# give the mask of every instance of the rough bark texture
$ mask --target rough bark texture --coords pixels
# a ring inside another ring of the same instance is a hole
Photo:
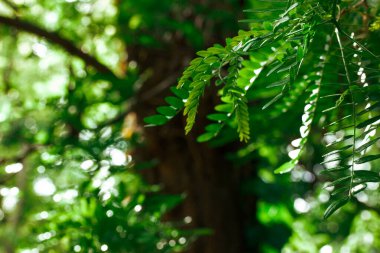
[[[210,228],[214,231],[213,235],[199,239],[192,247],[189,252],[194,253],[230,253],[243,252],[243,232],[239,196],[239,172],[234,170],[232,165],[223,158],[228,147],[221,149],[210,149],[207,144],[200,144],[195,141],[197,135],[202,132],[204,125],[202,121],[207,113],[212,112],[216,100],[215,96],[206,95],[203,99],[197,126],[191,135],[184,136],[184,122],[180,116],[165,126],[145,129],[144,133],[146,145],[137,156],[141,156],[145,159],[154,157],[159,160],[159,165],[148,173],[146,177],[150,182],[163,184],[163,192],[177,194],[186,193],[186,201],[169,216],[171,220],[180,219],[186,216],[192,217],[192,223],[194,227],[201,227]],[[128,50],[129,59],[137,62],[141,70],[148,70],[153,71],[151,76],[143,85],[138,95],[139,100],[135,110],[141,123],[144,116],[152,115],[156,107],[164,103],[163,99],[170,85],[175,85],[175,81],[191,59],[195,56],[195,50],[185,42],[181,36],[175,35],[170,42],[162,49],[148,49],[138,45],[129,45]],[[217,24],[207,20],[205,17],[195,15],[191,17],[196,25],[204,31],[205,47],[217,43],[224,44],[224,39],[232,34],[224,30],[222,23]],[[238,13],[238,10],[217,1],[206,1],[196,0],[198,4],[204,2],[207,8],[223,8]]]

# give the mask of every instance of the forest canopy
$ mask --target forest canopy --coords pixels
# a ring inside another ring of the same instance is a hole
[[[0,252],[10,253],[65,252],[108,252],[123,253],[186,252],[191,253],[312,252],[321,253],[380,252],[379,159],[380,139],[377,128],[380,123],[380,0],[175,0],[53,0],[0,0]]]

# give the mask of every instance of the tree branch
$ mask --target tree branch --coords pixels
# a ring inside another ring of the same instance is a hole
[[[17,18],[12,18],[0,15],[0,23],[14,28],[20,30],[33,34],[37,36],[42,37],[49,41],[62,47],[66,51],[72,55],[76,56],[80,58],[89,66],[94,67],[97,71],[101,73],[110,75],[112,77],[117,78],[113,71],[105,65],[100,62],[94,57],[78,48],[69,40],[59,35],[58,33],[45,30],[35,25]]]
[[[176,83],[176,80],[179,74],[180,73],[173,73],[175,74],[169,76],[158,84],[156,87],[142,94],[140,99],[137,100],[133,98],[129,99],[129,101],[128,108],[125,109],[116,116],[110,120],[98,125],[95,129],[100,129],[102,128],[119,122],[125,118],[127,114],[135,110],[136,106],[138,106],[139,103],[147,101],[151,99],[172,85]]]

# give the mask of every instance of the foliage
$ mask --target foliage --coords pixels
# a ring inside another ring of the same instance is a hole
[[[187,118],[186,133],[190,131],[194,124],[201,97],[212,79],[216,84],[222,104],[216,106],[217,114],[211,114],[207,117],[217,121],[206,128],[206,133],[200,136],[198,140],[207,141],[216,136],[224,125],[236,127],[241,141],[248,141],[250,136],[247,91],[257,92],[261,88],[254,84],[260,79],[276,75],[275,79],[280,81],[273,83],[266,83],[266,88],[277,87],[278,94],[261,108],[266,109],[282,98],[291,101],[292,93],[300,91],[300,87],[310,94],[306,100],[300,131],[301,138],[292,141],[294,149],[288,153],[292,159],[275,171],[279,173],[289,172],[298,163],[311,130],[312,123],[319,119],[318,125],[325,130],[324,138],[328,152],[323,156],[324,172],[331,181],[325,187],[331,189],[331,201],[323,217],[327,218],[366,188],[369,183],[380,181],[379,172],[375,169],[371,170],[371,164],[380,157],[375,150],[378,139],[376,131],[379,119],[377,114],[379,61],[372,41],[378,36],[369,32],[365,26],[362,12],[369,13],[372,8],[378,9],[378,5],[364,1],[326,2],[311,0],[280,2],[281,14],[270,23],[257,24],[254,18],[244,21],[252,24],[252,28],[227,41],[225,47],[218,45],[198,53],[199,57],[193,60],[183,74],[177,88],[189,92],[189,97],[185,99],[184,114]],[[260,11],[269,13],[278,9],[266,9]],[[162,112],[168,118],[173,116]]]
[[[379,120],[379,1],[265,0],[182,1],[128,0],[55,1],[41,0],[1,0],[0,8],[0,252],[184,252],[199,236],[213,234],[207,229],[188,229],[193,218],[185,216],[177,220],[168,219],[170,210],[186,210],[186,205],[179,206],[186,197],[186,191],[171,196],[161,191],[163,185],[150,184],[144,181],[142,174],[153,173],[160,157],[140,161],[136,150],[146,152],[148,137],[137,119],[143,117],[133,112],[139,107],[140,93],[148,79],[155,75],[155,70],[143,67],[143,62],[154,61],[157,51],[170,55],[172,50],[199,50],[165,98],[166,105],[156,108],[157,114],[144,119],[148,126],[163,125],[183,111],[185,118],[185,133],[206,128],[198,138],[198,142],[206,142],[221,160],[227,159],[222,170],[232,171],[228,180],[236,182],[239,190],[234,189],[233,202],[226,202],[224,208],[229,209],[233,204],[239,220],[242,248],[246,252],[377,252],[379,248],[379,137],[377,131]],[[240,23],[242,30],[222,44],[216,44],[210,27],[223,29],[223,34],[235,34],[238,18],[226,10],[243,8],[242,1],[247,9]],[[202,98],[206,93],[218,99],[206,116],[209,124],[203,125],[200,119],[208,105]],[[190,141],[180,152],[191,152],[196,146]],[[172,147],[165,147],[170,158],[177,155]],[[199,161],[185,160],[191,166],[199,168]],[[154,93],[149,99],[154,104],[161,96]],[[173,178],[187,175],[178,168]],[[226,185],[218,185],[221,194],[229,190]],[[213,183],[205,167],[202,176]],[[173,125],[169,125],[161,132],[170,131]],[[212,6],[226,6],[223,11]],[[170,65],[166,60],[158,65]],[[218,235],[226,231],[213,231]]]
[[[119,14],[116,4],[111,1],[41,1],[13,2],[1,1],[0,6],[2,22],[21,16],[24,23],[28,22],[31,34],[14,27],[1,26],[1,47],[0,142],[0,242],[0,252],[170,252],[182,250],[195,238],[194,231],[183,231],[184,221],[163,221],[163,216],[182,201],[183,196],[162,194],[158,185],[148,185],[142,178],[138,171],[153,167],[155,161],[135,162],[131,155],[136,147],[142,145],[141,129],[137,125],[136,115],[128,110],[126,104],[135,94],[136,83],[140,77],[136,66],[131,65],[125,70],[125,47],[123,39],[116,34],[119,25],[116,21]],[[81,45],[82,55],[86,52],[97,57],[114,71],[118,76],[92,69],[85,64],[94,64],[95,58],[87,62],[69,55],[70,50],[75,50],[76,44]],[[50,30],[61,31],[47,36]],[[66,38],[73,39],[72,46]],[[69,51],[64,53],[59,46]]]

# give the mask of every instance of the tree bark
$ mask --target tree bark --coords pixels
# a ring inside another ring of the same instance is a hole
[[[158,183],[162,185],[164,193],[177,194],[187,194],[184,203],[168,216],[170,220],[177,220],[187,216],[192,217],[192,228],[209,228],[214,231],[211,236],[202,237],[194,243],[188,253],[232,253],[243,252],[243,232],[239,196],[239,173],[225,158],[225,154],[230,147],[215,149],[209,148],[207,144],[200,144],[195,141],[196,137],[202,132],[205,125],[204,119],[207,114],[212,112],[218,98],[211,92],[202,99],[202,105],[199,112],[199,119],[193,132],[188,136],[184,136],[184,120],[179,116],[165,126],[153,128],[148,128],[144,130],[145,145],[135,156],[145,159],[157,158],[160,162],[155,168],[147,172],[146,177],[150,183]],[[176,35],[163,49],[151,49],[138,45],[128,45],[128,59],[136,62],[142,71],[150,70],[154,73],[143,85],[139,92],[135,110],[141,125],[145,116],[154,114],[156,107],[164,104],[163,98],[167,95],[168,87],[177,83],[171,77],[174,73],[178,78],[190,60],[195,57],[195,50],[185,42],[183,37]],[[225,31],[223,23],[216,23],[212,20],[200,15],[195,15],[191,17],[194,23],[204,31],[205,47],[217,43],[224,44],[225,38],[236,33],[238,16],[241,9],[232,7],[219,1],[211,1],[193,0],[194,4],[204,4],[208,9],[219,8],[235,13],[236,28],[232,31]],[[154,90],[158,90],[157,95],[148,100],[143,98]],[[161,83],[165,87],[156,87]]]

